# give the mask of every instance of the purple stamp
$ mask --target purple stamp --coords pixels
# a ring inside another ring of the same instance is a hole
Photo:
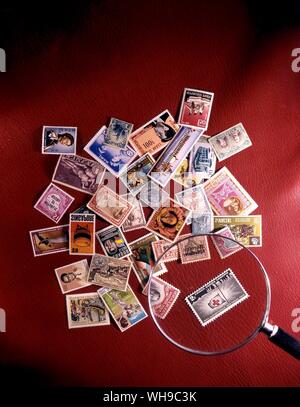
[[[50,184],[43,193],[37,202],[34,207],[36,209],[52,220],[56,223],[58,223],[73,201],[75,199],[70,195],[52,183]]]

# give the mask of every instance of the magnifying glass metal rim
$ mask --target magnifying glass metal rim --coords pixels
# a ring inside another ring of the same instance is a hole
[[[173,247],[179,243],[184,241],[192,237],[203,236],[211,236],[222,237],[232,241],[237,244],[250,253],[258,263],[260,267],[263,274],[266,288],[266,301],[264,313],[260,323],[257,328],[255,328],[251,334],[246,337],[243,341],[232,347],[218,351],[209,352],[201,351],[196,349],[192,349],[179,343],[169,336],[160,325],[156,317],[153,312],[151,304],[151,297],[150,292],[151,280],[155,273],[155,271],[165,254],[164,252],[157,260],[154,265],[152,269],[149,277],[148,290],[148,303],[151,316],[156,326],[162,335],[172,343],[172,344],[181,349],[194,354],[205,356],[214,356],[227,354],[239,349],[251,342],[267,324],[271,305],[271,288],[269,278],[267,273],[263,265],[255,254],[248,248],[239,242],[229,237],[214,233],[207,233],[205,234],[198,234],[187,236],[181,239],[177,240],[173,243],[171,243],[167,250],[169,250]]]

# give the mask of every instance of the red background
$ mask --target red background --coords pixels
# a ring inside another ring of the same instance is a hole
[[[75,259],[64,253],[37,258],[33,258],[28,230],[52,226],[52,222],[32,208],[51,178],[58,157],[40,154],[42,125],[73,125],[79,127],[78,153],[103,124],[107,124],[111,116],[119,117],[140,126],[167,107],[176,118],[184,86],[216,92],[208,133],[212,135],[239,122],[243,123],[253,142],[252,147],[224,162],[259,205],[256,212],[263,216],[263,248],[255,250],[269,272],[273,293],[271,319],[287,331],[291,331],[292,309],[300,307],[299,234],[300,164],[299,160],[300,96],[300,75],[291,71],[291,50],[299,46],[299,27],[292,25],[263,31],[264,21],[257,23],[247,2],[238,1],[214,2],[139,1],[113,2],[107,0],[92,6],[71,30],[58,30],[43,39],[37,33],[23,46],[17,42],[11,45],[11,54],[7,51],[7,73],[1,75],[0,110],[2,218],[0,292],[0,306],[7,312],[7,332],[0,334],[1,353],[0,363],[13,380],[21,372],[44,383],[64,385],[187,386],[298,386],[300,382],[300,363],[275,347],[262,335],[240,351],[221,357],[204,358],[188,354],[175,348],[160,336],[150,318],[124,333],[120,333],[116,326],[68,330],[65,309],[65,299],[59,289],[53,269]],[[68,189],[77,199],[73,209],[86,200],[84,195]],[[132,274],[130,282],[138,290],[137,279]],[[132,239],[142,235],[141,231],[127,236]],[[147,299],[138,295],[145,306]],[[68,222],[66,215],[60,224]]]

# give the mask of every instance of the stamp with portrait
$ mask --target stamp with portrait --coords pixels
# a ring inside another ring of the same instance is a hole
[[[43,126],[42,139],[42,154],[76,154],[77,132],[77,127],[57,126]]]
[[[88,273],[89,269],[88,263],[86,259],[85,259],[55,269],[55,273],[60,287],[63,294],[71,292],[82,288],[91,285],[87,280]]]

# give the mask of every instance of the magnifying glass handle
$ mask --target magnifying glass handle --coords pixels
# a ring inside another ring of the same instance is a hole
[[[300,361],[300,341],[293,337],[277,326],[266,323],[262,330],[268,337],[270,341]]]

